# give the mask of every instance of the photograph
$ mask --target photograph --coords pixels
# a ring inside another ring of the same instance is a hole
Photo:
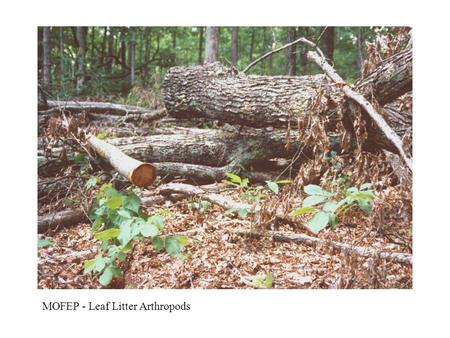
[[[413,125],[413,36],[416,30],[408,26],[40,26],[35,27],[37,62],[36,86],[37,114],[37,188],[37,232],[36,289],[265,289],[269,293],[276,289],[413,289]]]

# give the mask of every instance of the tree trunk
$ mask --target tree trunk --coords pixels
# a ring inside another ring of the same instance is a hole
[[[132,87],[135,81],[135,48],[135,33],[133,28],[130,28],[129,31],[128,52],[128,63],[130,68],[129,83],[130,88]]]
[[[199,39],[198,59],[198,63],[199,65],[203,64],[203,50],[204,32],[204,27],[199,27],[199,31],[198,35]]]
[[[287,48],[287,75],[290,76],[295,76],[296,74],[296,54],[295,49],[296,51],[297,46],[294,45]],[[290,43],[296,40],[296,32],[294,27],[289,27],[287,33],[287,43]]]
[[[43,27],[43,78],[42,76],[43,84],[43,89],[48,93],[52,92],[51,91],[51,54],[50,31],[50,27]]]
[[[60,27],[59,30],[59,42],[60,62],[60,68],[59,72],[60,76],[60,87],[62,88],[64,81],[64,63],[65,59],[64,52],[64,27]]]
[[[329,63],[333,64],[334,43],[335,30],[334,27],[326,27],[324,32],[322,38],[320,45],[325,57]]]
[[[231,61],[232,65],[236,67],[237,66],[238,58],[238,43],[239,31],[239,27],[232,27],[231,30],[232,30],[231,49]]]
[[[249,58],[250,64],[253,60],[254,46],[255,42],[255,38],[256,30],[255,28],[251,28],[251,36],[250,43]]]
[[[358,73],[360,77],[363,75],[364,56],[364,36],[361,26],[358,30],[357,41],[357,46],[358,52],[357,61]]]
[[[105,66],[106,74],[110,75],[112,72],[112,67],[114,59],[114,40],[113,31],[112,27],[108,27],[108,38],[107,36],[108,44],[108,59]]]
[[[86,27],[76,27],[76,38],[78,46],[77,57],[77,64],[78,66],[76,80],[76,87],[77,93],[80,93],[84,84],[85,78],[85,65],[86,43]]]
[[[206,32],[206,39],[205,60],[205,64],[212,63],[218,61],[218,55],[219,33],[219,27],[207,27]]]

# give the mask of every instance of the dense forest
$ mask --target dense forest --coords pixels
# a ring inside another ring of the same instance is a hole
[[[412,288],[412,30],[408,27],[38,27],[38,35],[38,287],[43,288]]]
[[[38,32],[38,63],[39,75],[51,96],[59,99],[97,95],[108,97],[113,95],[125,97],[135,87],[158,89],[167,70],[174,66],[202,64],[205,58],[205,49],[206,27],[39,27]],[[361,76],[363,63],[368,54],[366,42],[374,43],[377,37],[400,28],[370,27],[290,27],[220,27],[218,34],[218,61],[226,65],[232,65],[241,71],[258,57],[302,36],[317,43],[342,77],[348,82],[352,83]],[[306,60],[307,47],[299,44],[278,53],[255,65],[247,74],[268,75],[302,75],[319,73],[320,69]]]

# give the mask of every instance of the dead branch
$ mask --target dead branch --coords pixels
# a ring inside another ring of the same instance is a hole
[[[298,43],[303,43],[317,50],[317,51],[323,58],[323,54],[321,50],[314,43],[303,37],[296,40],[274,50],[268,52],[251,63],[241,72],[245,73],[255,65],[261,61],[265,59],[271,55],[289,47]]]
[[[369,101],[360,94],[351,89],[337,73],[326,61],[326,60],[315,52],[309,51],[307,54],[308,59],[315,62],[333,81],[342,86],[342,89],[345,95],[360,105],[366,112],[384,134],[389,141],[393,144],[407,166],[412,172],[412,161],[406,154],[402,146],[402,142],[400,138],[390,126],[386,122],[382,116],[378,113]]]
[[[257,237],[262,237],[267,234],[277,241],[284,242],[288,242],[290,241],[307,245],[312,246],[320,245],[329,246],[339,250],[351,252],[359,256],[365,257],[380,258],[393,261],[401,264],[412,265],[412,255],[407,253],[403,253],[380,251],[371,248],[358,246],[354,246],[350,244],[326,240],[301,234],[277,231],[269,231],[265,233],[257,233],[242,229],[226,229],[226,231],[236,234],[241,235]]]

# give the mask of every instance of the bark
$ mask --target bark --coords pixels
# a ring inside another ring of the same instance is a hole
[[[319,245],[332,247],[332,248],[353,253],[359,256],[364,257],[379,258],[393,261],[401,264],[412,265],[413,261],[412,255],[407,253],[390,252],[377,250],[367,247],[355,246],[350,244],[332,241],[314,237],[303,234],[289,232],[275,231],[268,231],[267,233],[261,234],[242,229],[227,229],[229,232],[240,235],[244,235],[252,237],[261,237],[265,235],[268,235],[277,241],[284,242],[294,242],[311,246],[315,246]]]
[[[295,77],[279,76],[274,77],[266,76],[251,76],[235,75],[228,69],[218,63],[214,63],[203,66],[177,67],[171,68],[167,74],[163,84],[165,105],[169,115],[178,118],[205,117],[226,122],[258,127],[268,126],[279,127],[286,127],[290,119],[295,124],[297,120],[296,113],[303,114],[319,89],[328,82],[323,75]]]
[[[50,92],[51,86],[51,55],[50,32],[50,27],[43,27],[43,74],[42,81],[43,89],[48,93]]]
[[[356,90],[366,96],[370,96],[376,99],[381,107],[404,94],[412,90],[412,49],[407,49],[381,62],[381,64],[371,73],[356,83]]]
[[[155,168],[150,164],[141,162],[126,155],[114,146],[93,136],[87,140],[88,143],[95,151],[99,155],[110,164],[118,172],[129,180],[133,184],[140,187],[148,187],[156,178]]]
[[[205,60],[205,64],[212,63],[218,61],[218,56],[219,34],[219,27],[207,27],[206,32],[206,39]]]
[[[76,27],[76,38],[78,46],[77,57],[77,64],[78,66],[76,80],[76,89],[78,93],[80,93],[84,84],[85,78],[85,65],[86,43],[86,27]]]
[[[106,74],[109,74],[109,76],[112,72],[112,67],[114,59],[114,44],[113,31],[112,27],[108,27],[108,38],[107,36],[108,44],[108,58],[105,67]]]
[[[232,27],[231,29],[232,33],[231,44],[231,61],[232,65],[236,67],[237,66],[238,58],[238,47],[239,31],[239,27]]]
[[[296,54],[295,52],[296,46],[294,45],[287,48],[287,75],[290,76],[295,76],[296,74]],[[295,27],[289,27],[287,33],[287,43],[291,43],[291,42],[295,41],[296,37]]]

